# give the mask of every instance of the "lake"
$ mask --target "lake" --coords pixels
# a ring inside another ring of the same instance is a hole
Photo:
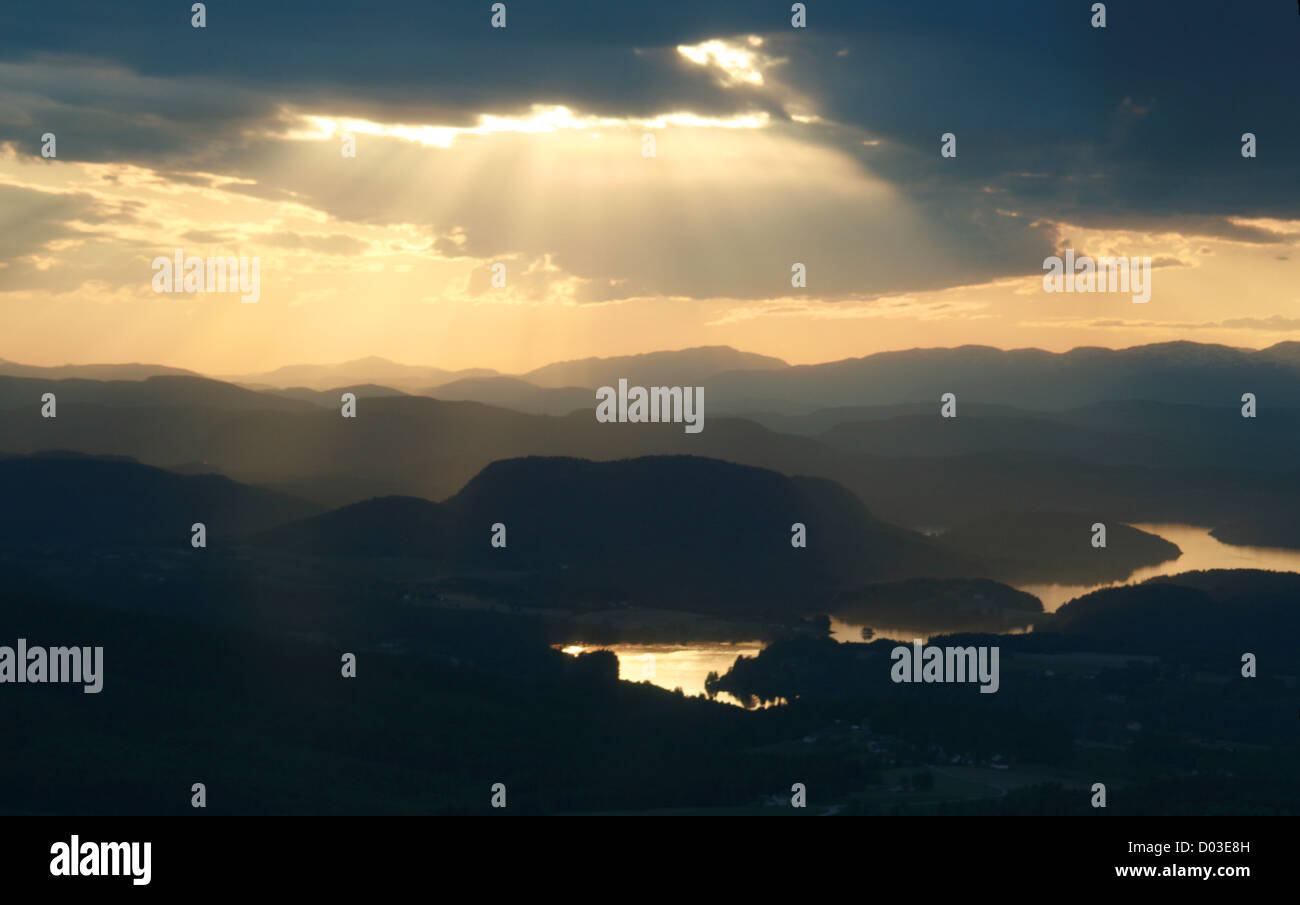
[[[759,641],[729,643],[710,641],[706,642],[683,642],[672,644],[636,644],[626,643],[593,645],[571,644],[563,647],[564,652],[574,655],[593,650],[611,650],[618,658],[620,680],[636,682],[647,681],[670,690],[680,687],[688,697],[704,693],[706,676],[712,671],[720,675],[729,670],[738,656],[755,656],[765,645]],[[714,699],[740,705],[740,701],[725,693],[721,693]]]
[[[1257,569],[1300,572],[1300,551],[1274,548],[1226,545],[1210,535],[1210,528],[1178,524],[1133,523],[1132,527],[1157,535],[1177,545],[1182,552],[1181,556],[1156,565],[1137,569],[1123,580],[1093,585],[1033,584],[1017,585],[1019,589],[1038,596],[1047,612],[1054,612],[1071,599],[1102,588],[1138,583],[1154,577],[1192,571],[1219,569]]]
[[[1090,585],[1048,584],[1019,584],[1014,586],[1041,599],[1046,612],[1054,612],[1070,600],[1099,589],[1141,582],[1159,576],[1209,569],[1258,569],[1300,572],[1300,550],[1227,545],[1210,536],[1210,528],[1181,524],[1133,523],[1133,527],[1159,536],[1179,546],[1182,555],[1157,565],[1139,568],[1122,580]],[[647,681],[670,690],[680,687],[687,696],[703,693],[705,678],[710,671],[725,673],[739,656],[755,656],[765,645],[760,641],[728,643],[711,641],[651,644],[569,645],[563,649],[572,655],[587,650],[603,649],[613,651],[618,658],[620,680]],[[933,632],[873,623],[874,637],[908,642],[916,638],[927,640]],[[862,624],[840,620],[831,615],[831,637],[841,641],[861,641]],[[741,703],[729,695],[721,694],[716,698],[733,704]]]

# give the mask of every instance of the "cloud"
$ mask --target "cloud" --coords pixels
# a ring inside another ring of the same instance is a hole
[[[308,250],[331,255],[352,255],[359,254],[368,248],[368,244],[346,234],[312,235],[305,235],[289,231],[279,231],[254,235],[250,237],[253,241],[279,248]]]
[[[832,303],[791,299],[784,299],[734,307],[709,322],[705,326],[722,326],[760,318],[791,317],[803,320],[907,319],[924,322],[945,319],[968,319],[990,316],[985,312],[989,305],[979,302],[939,301],[923,301],[906,297],[876,299],[868,301]]]
[[[1021,326],[1044,326],[1068,328],[1089,328],[1152,329],[1185,331],[1190,330],[1231,330],[1269,332],[1285,332],[1300,329],[1300,318],[1274,314],[1269,317],[1242,317],[1211,321],[1194,322],[1190,321],[1166,321],[1119,319],[1115,318],[1101,319],[1024,322]]]
[[[233,236],[229,233],[206,230],[190,230],[182,233],[182,238],[192,242],[203,244],[225,244],[233,241]]]
[[[116,234],[121,225],[139,223],[139,203],[128,200],[105,200],[82,192],[51,192],[0,183],[0,291],[8,292],[20,289],[46,289],[52,291],[68,291],[92,279],[111,287],[132,281],[131,257],[143,250]]]
[[[1190,0],[1180,6],[1176,41],[1164,10],[1128,7],[1103,30],[1089,28],[1087,10],[1055,3],[1008,9],[964,2],[827,4],[812,8],[808,29],[791,29],[786,8],[701,0],[595,5],[577,0],[509,7],[508,28],[491,29],[487,6],[329,0],[303,7],[229,0],[210,10],[207,30],[142,0],[113,4],[72,0],[51,17],[43,5],[16,0],[0,10],[0,140],[35,158],[43,131],[59,135],[59,165],[90,162],[148,167],[163,186],[210,188],[316,212],[341,226],[321,235],[273,229],[269,244],[346,256],[366,249],[351,227],[415,228],[428,236],[433,254],[553,262],[578,303],[641,297],[767,299],[788,296],[790,264],[807,264],[810,296],[835,300],[926,291],[1036,272],[1051,247],[1053,222],[1274,244],[1293,241],[1268,223],[1300,219],[1300,189],[1291,170],[1300,153],[1300,122],[1292,114],[1291,18],[1274,9],[1224,16],[1212,0]],[[366,123],[355,161],[339,157],[336,133],[302,138],[303,123]],[[958,157],[939,157],[939,135],[951,131],[958,137]],[[639,157],[641,134],[651,129],[659,143],[655,160]],[[1258,135],[1259,158],[1240,157],[1240,135]],[[225,234],[196,223],[196,234]]]

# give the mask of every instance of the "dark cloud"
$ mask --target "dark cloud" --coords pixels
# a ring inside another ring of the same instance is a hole
[[[326,0],[306,5],[227,0],[208,4],[208,28],[191,29],[188,4],[71,0],[52,14],[47,3],[9,0],[0,10],[0,139],[35,155],[42,131],[57,133],[61,159],[143,163],[191,184],[209,184],[201,172],[254,180],[218,186],[263,199],[301,201],[345,220],[425,224],[446,252],[451,229],[465,228],[457,251],[478,256],[555,253],[558,266],[591,282],[585,291],[760,297],[787,283],[790,259],[809,264],[811,289],[828,295],[919,290],[1037,271],[1049,248],[1048,220],[1094,228],[1166,230],[1266,244],[1293,239],[1227,218],[1300,217],[1300,120],[1296,107],[1296,15],[1284,4],[1234,5],[1198,0],[1171,5],[1110,4],[1107,29],[1092,29],[1088,3],[859,2],[809,4],[809,29],[790,29],[789,4],[671,0],[650,3],[508,2],[508,28],[489,28],[489,4]],[[311,148],[264,137],[283,130],[285,109],[392,122],[473,125],[479,113],[518,114],[534,104],[564,105],[589,114],[636,117],[680,110],[715,116],[763,111],[799,139],[840,148],[893,187],[918,220],[911,234],[895,231],[852,205],[819,195],[737,199],[730,220],[703,223],[726,242],[701,247],[698,234],[653,217],[622,219],[611,225],[624,240],[624,251],[583,246],[562,210],[539,236],[510,223],[525,188],[506,179],[438,215],[412,191],[428,166],[429,149],[367,136],[362,141],[387,168],[353,184],[321,185],[309,179]],[[783,60],[764,88],[722,85],[715,72],[682,59],[675,46],[753,33],[765,36],[764,53]],[[789,92],[808,99],[825,123],[793,126],[781,104]],[[943,132],[957,134],[958,158],[938,156]],[[1239,155],[1243,132],[1258,136],[1258,158]],[[922,230],[934,247],[914,255],[908,237]],[[378,211],[372,199],[404,194],[406,201]]]
[[[1139,219],[1169,230],[1189,229],[1251,241],[1273,241],[1273,237],[1223,223],[1226,215],[1300,217],[1300,183],[1292,177],[1300,150],[1300,121],[1294,94],[1300,63],[1294,47],[1296,15],[1282,4],[1229,7],[1207,0],[1176,4],[1111,4],[1107,29],[1091,29],[1087,4],[959,4],[911,4],[882,19],[864,10],[873,27],[853,35],[853,53],[840,59],[831,50],[846,39],[811,32],[812,44],[794,46],[786,73],[795,86],[822,101],[829,117],[869,129],[882,144],[855,150],[867,165],[915,195],[942,198],[975,185],[988,185],[1012,208],[1027,215],[1105,227]],[[947,131],[958,136],[958,158],[939,158],[939,135]],[[1260,156],[1247,160],[1239,153],[1243,132],[1257,135]]]

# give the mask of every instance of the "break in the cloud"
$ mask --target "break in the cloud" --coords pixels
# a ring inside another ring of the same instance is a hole
[[[0,217],[0,302],[17,311],[7,357],[161,359],[185,349],[175,338],[209,331],[232,341],[198,353],[212,370],[250,370],[291,359],[380,353],[421,361],[450,348],[458,363],[520,368],[554,358],[726,341],[800,361],[946,340],[1060,346],[1166,338],[1184,332],[1284,334],[1295,302],[1289,249],[1300,237],[1293,17],[1280,8],[1223,9],[1205,0],[1168,12],[1111,3],[1107,29],[1090,29],[1086,4],[810,4],[807,30],[790,29],[788,4],[669,2],[652,4],[508,3],[508,28],[490,29],[486,5],[325,2],[291,9],[234,0],[209,5],[207,29],[190,29],[188,8],[69,2],[58,13],[19,1],[0,14]],[[1149,254],[1160,266],[1150,311],[1121,317],[1119,298],[1034,296],[1043,258],[1066,244],[1094,253]],[[148,288],[150,258],[183,245],[200,253],[261,255],[265,284],[257,313],[205,299],[153,297]],[[54,328],[72,310],[96,338]],[[958,158],[938,156],[940,133],[957,134]],[[1241,158],[1240,134],[1257,134],[1259,157]],[[58,135],[58,159],[39,157],[43,133]],[[792,263],[807,265],[807,289],[791,289]],[[491,264],[506,264],[507,287],[490,285]],[[342,133],[356,136],[357,158],[340,156]],[[299,337],[303,348],[277,346],[263,334]],[[642,157],[644,134],[656,138],[655,157]]]

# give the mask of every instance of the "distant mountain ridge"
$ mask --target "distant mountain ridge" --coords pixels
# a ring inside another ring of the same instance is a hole
[[[465,378],[424,390],[422,394],[438,399],[450,401],[469,401],[504,407],[533,414],[565,415],[578,409],[594,406],[594,391],[583,387],[540,387],[519,378],[500,376],[499,377]]]
[[[495,376],[498,372],[492,369],[482,368],[451,370],[436,367],[400,364],[378,356],[371,356],[335,364],[309,364],[287,365],[265,372],[223,376],[219,379],[258,388],[271,387],[278,388],[303,387],[314,390],[325,390],[340,386],[372,384],[391,386],[407,391],[462,378]]]
[[[671,351],[664,351],[604,358],[589,358],[553,363],[520,375],[522,379],[541,387],[552,388],[571,386],[591,388],[614,384],[622,377],[634,385],[696,385],[722,372],[763,370],[780,371],[790,367],[786,362],[774,357],[739,351],[728,346],[708,346]]]
[[[1079,347],[1060,353],[1034,349],[1003,350],[985,346],[899,350],[810,365],[790,365],[780,359],[717,345],[631,355],[556,362],[513,376],[487,368],[451,369],[401,364],[376,356],[330,365],[287,365],[270,371],[218,378],[256,390],[304,388],[319,392],[345,386],[376,385],[406,392],[516,407],[531,412],[557,414],[578,397],[577,390],[609,385],[624,377],[633,385],[705,385],[707,404],[713,412],[800,415],[838,407],[873,407],[936,403],[943,393],[955,393],[958,405],[1004,406],[1035,411],[1057,411],[1104,402],[1129,400],[1198,405],[1239,405],[1242,393],[1253,392],[1263,405],[1300,409],[1300,342],[1282,342],[1261,350],[1179,341],[1121,348]],[[152,376],[196,376],[192,372],[152,365],[70,365],[45,369],[0,360],[0,375],[49,378],[139,379]]]
[[[198,377],[203,376],[195,371],[159,365],[138,363],[43,366],[26,365],[0,358],[0,376],[65,379],[76,378],[91,380],[140,380],[154,376],[185,376]]]
[[[1115,350],[1083,346],[1060,354],[1036,349],[1004,350],[983,346],[892,351],[825,364],[794,366],[784,370],[718,374],[709,381],[707,391],[713,406],[740,411],[756,397],[782,401],[786,414],[838,406],[881,405],[937,400],[946,392],[957,395],[959,417],[962,401],[1052,411],[1109,401],[1136,400],[1203,405],[1239,404],[1242,393],[1249,392],[1277,407],[1300,407],[1300,354],[1287,343],[1257,351],[1188,342],[1168,342]]]
[[[56,398],[56,412],[67,414],[69,406],[84,405],[123,407],[157,406],[211,407],[220,409],[251,410],[305,411],[313,408],[307,401],[253,391],[228,383],[196,375],[154,375],[138,380],[95,380],[80,378],[50,378],[0,376],[0,410],[29,406],[36,411],[45,392],[53,392]]]
[[[825,477],[846,486],[886,522],[915,527],[951,526],[1002,509],[1090,513],[1102,508],[1113,521],[1237,525],[1259,545],[1296,544],[1286,522],[1300,502],[1293,452],[1300,433],[1295,411],[1265,408],[1258,419],[1242,418],[1236,407],[1182,407],[1148,403],[1113,403],[1050,416],[1057,424],[1037,435],[1031,422],[1010,432],[960,406],[957,420],[911,414],[816,438],[774,432],[750,420],[709,414],[704,432],[688,436],[675,424],[600,424],[584,409],[562,417],[529,414],[472,402],[450,402],[419,396],[361,397],[355,419],[341,418],[337,402],[327,396],[317,402],[246,390],[204,378],[157,378],[135,382],[60,382],[0,377],[0,451],[24,454],[52,448],[132,457],[157,467],[219,471],[238,481],[269,487],[333,507],[391,494],[446,499],[494,460],[533,455],[609,460],[687,453],[797,475]],[[59,417],[41,418],[40,394],[48,389],[60,392]]]
[[[688,436],[673,424],[600,424],[580,387],[546,389],[517,378],[472,378],[455,382],[448,395],[491,394],[495,404],[400,395],[398,387],[351,385],[360,399],[355,420],[339,417],[339,383],[323,390],[256,391],[197,376],[155,376],[138,381],[0,377],[0,451],[24,454],[52,448],[130,456],[157,467],[212,471],[333,506],[394,494],[444,500],[495,460],[531,456],[566,456],[601,461],[680,453],[837,481],[887,522],[914,527],[950,527],[1000,510],[1106,514],[1108,521],[1201,523],[1257,545],[1297,546],[1300,535],[1289,523],[1300,501],[1294,450],[1300,447],[1300,344],[1282,344],[1260,351],[1172,342],[1123,350],[1079,349],[1066,353],[970,347],[890,353],[823,365],[724,372],[704,380],[705,431]],[[755,416],[776,430],[726,413],[729,387],[736,407],[767,399],[795,414]],[[939,418],[939,387],[958,395],[956,419]],[[1248,391],[1258,398],[1258,418],[1241,418],[1239,396]],[[41,418],[41,394],[58,392],[59,417]]]
[[[1037,349],[1004,350],[983,346],[909,349],[810,365],[790,365],[779,359],[719,346],[552,363],[516,376],[488,371],[437,372],[436,379],[416,380],[417,370],[400,376],[375,371],[344,375],[338,368],[312,380],[297,366],[239,379],[246,384],[294,384],[320,389],[352,383],[376,383],[440,398],[483,402],[535,413],[561,414],[582,398],[579,390],[614,384],[623,377],[632,385],[702,385],[710,412],[774,417],[799,416],[834,408],[935,405],[944,393],[955,393],[959,406],[1006,407],[1035,412],[1061,411],[1099,403],[1132,400],[1184,405],[1239,405],[1242,393],[1250,392],[1273,407],[1300,408],[1300,343],[1280,343],[1259,351],[1212,344],[1170,342],[1115,349],[1082,346],[1060,354]]]

